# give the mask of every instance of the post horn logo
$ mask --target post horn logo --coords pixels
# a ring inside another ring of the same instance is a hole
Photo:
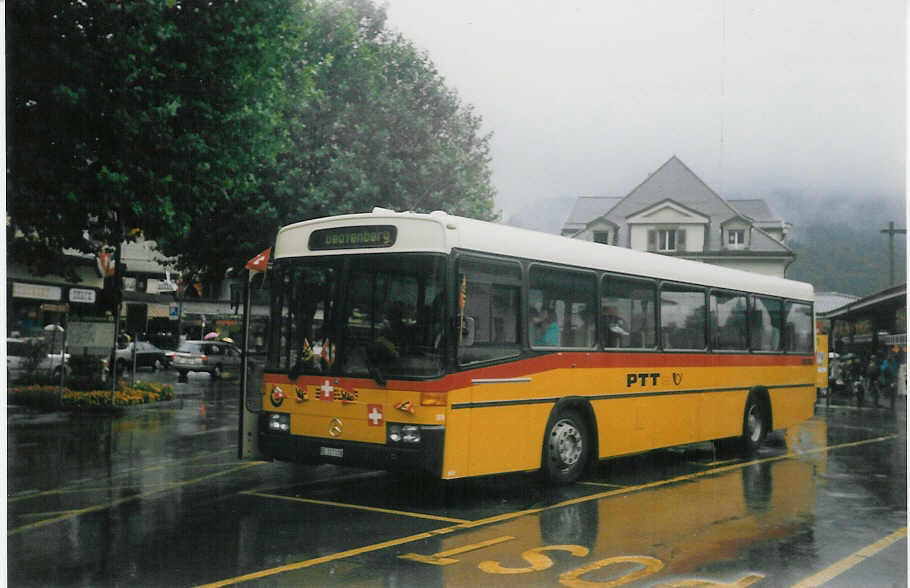
[[[330,436],[336,438],[341,435],[343,429],[343,425],[342,421],[338,418],[333,418],[330,422],[328,431]]]
[[[285,394],[279,386],[275,386],[271,393],[271,402],[275,407],[279,407],[283,402],[285,398]]]
[[[681,373],[674,372],[672,375],[673,381],[675,385],[679,386],[682,382],[683,378],[683,374]]]

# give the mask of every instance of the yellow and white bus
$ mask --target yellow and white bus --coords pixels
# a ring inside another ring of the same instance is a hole
[[[539,469],[553,483],[571,483],[598,459],[703,441],[738,437],[748,451],[755,451],[768,431],[793,425],[812,416],[815,398],[814,292],[808,284],[443,214],[415,214],[376,209],[371,213],[324,218],[288,225],[278,232],[268,268],[271,308],[267,362],[244,407],[241,454],[305,463],[331,463],[379,469],[416,469],[446,479]]]

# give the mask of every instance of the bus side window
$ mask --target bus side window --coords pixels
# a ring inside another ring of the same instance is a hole
[[[654,348],[656,344],[656,287],[653,282],[606,275],[603,279],[602,295],[600,307],[601,339],[603,347],[608,349],[625,348]]]
[[[747,326],[746,321],[747,298],[745,294],[739,294],[723,292],[712,292],[710,296],[710,325],[709,330],[712,349],[721,350],[748,350]]]
[[[596,343],[596,327],[592,311],[596,306],[596,277],[591,273],[558,269],[538,266],[533,266],[530,271],[529,282],[529,298],[528,339],[531,347],[593,348]]]
[[[459,262],[458,275],[459,291],[456,310],[461,332],[458,344],[458,362],[462,365],[517,356],[520,352],[519,330],[521,269],[517,263],[464,257]]]
[[[672,284],[662,284],[661,289],[661,320],[662,342],[665,349],[702,350],[706,348],[706,314],[705,291],[701,288],[691,286]]]
[[[786,331],[785,344],[787,352],[811,353],[813,349],[813,340],[812,309],[812,305],[792,302],[787,302],[786,307]]]
[[[781,341],[782,303],[779,299],[751,296],[750,321],[751,347],[753,351],[780,351]]]

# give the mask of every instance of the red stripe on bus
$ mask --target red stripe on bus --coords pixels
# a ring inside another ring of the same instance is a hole
[[[530,358],[448,374],[436,380],[418,381],[389,379],[385,387],[389,389],[434,392],[441,392],[470,386],[473,379],[488,379],[529,377],[535,374],[558,369],[585,368],[678,368],[741,367],[785,367],[814,365],[814,355],[677,353],[650,353],[574,352],[556,352]],[[333,385],[337,379],[342,386],[358,388],[379,388],[375,380],[367,378],[355,378],[340,376],[323,376],[306,375],[296,380],[302,385],[318,385],[329,379]],[[266,383],[288,383],[290,379],[284,374],[267,374],[263,375]]]

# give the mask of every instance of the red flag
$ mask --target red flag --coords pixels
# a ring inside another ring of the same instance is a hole
[[[245,266],[248,269],[254,272],[260,272],[264,273],[266,272],[269,259],[271,252],[271,248],[268,248],[249,260]]]

